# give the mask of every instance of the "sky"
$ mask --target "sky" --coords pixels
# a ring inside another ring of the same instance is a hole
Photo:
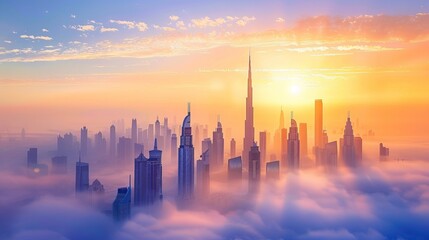
[[[271,130],[276,127],[281,106],[288,113],[293,110],[298,121],[312,124],[314,99],[323,98],[325,105],[327,129],[341,128],[349,110],[353,117],[381,135],[423,135],[429,132],[423,118],[408,118],[414,114],[428,114],[421,110],[428,102],[426,91],[428,87],[429,3],[425,1],[329,1],[217,1],[208,3],[197,1],[130,1],[124,2],[86,1],[71,2],[59,1],[1,1],[0,6],[0,108],[2,114],[0,129],[2,133],[18,132],[23,128],[35,132],[57,132],[63,129],[74,129],[82,125],[89,125],[91,129],[106,126],[116,119],[137,117],[144,122],[151,122],[158,114],[180,119],[184,114],[187,101],[192,103],[195,121],[215,124],[217,114],[232,128],[243,122],[249,49],[252,56],[254,87],[255,122],[257,130]],[[379,115],[389,116],[390,122],[380,120]],[[234,134],[243,134],[241,129]]]

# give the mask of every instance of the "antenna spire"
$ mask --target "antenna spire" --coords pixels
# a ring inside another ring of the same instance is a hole
[[[131,188],[131,173],[129,176],[129,188]]]
[[[190,114],[191,103],[189,101],[187,105],[188,114]]]

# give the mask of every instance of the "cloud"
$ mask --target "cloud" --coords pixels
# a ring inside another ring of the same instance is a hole
[[[48,29],[43,28],[42,31],[43,32],[49,32]]]
[[[173,16],[169,16],[169,18],[171,21],[175,21],[179,20],[179,17],[175,15],[171,15]]]
[[[240,26],[244,26],[248,24],[249,22],[254,21],[257,19],[254,17],[249,17],[245,16],[243,17],[237,21],[236,20],[236,24]]]
[[[182,21],[177,21],[176,23],[176,27],[181,30],[186,30],[186,27],[184,22]]]
[[[148,29],[148,25],[144,22],[136,22],[120,20],[110,20],[111,23],[113,23],[126,26],[128,29],[132,29],[136,28],[140,31],[143,32],[147,30]]]
[[[70,17],[75,19],[76,17],[76,15],[72,14],[71,13]]]
[[[157,25],[153,25],[153,28],[156,29],[157,29],[169,32],[177,30],[175,28],[171,27],[164,27]]]
[[[116,28],[105,28],[103,25],[102,28],[101,27],[100,32],[115,32],[119,30]]]
[[[5,40],[3,41],[6,43],[11,44],[12,42],[13,41]]]
[[[42,36],[26,35],[20,35],[20,38],[25,39],[39,40],[43,40],[48,41],[52,40],[52,38],[47,36]]]
[[[279,17],[275,19],[275,22],[280,23],[284,23],[285,21],[285,19],[280,17]]]
[[[261,50],[274,48],[278,51],[285,51],[307,53],[313,56],[335,56],[365,52],[377,52],[400,51],[410,48],[413,43],[429,40],[429,29],[424,26],[429,25],[429,15],[418,14],[410,16],[386,16],[382,15],[339,18],[333,17],[312,17],[299,20],[292,26],[286,29],[254,32],[250,33],[243,32],[239,34],[231,30],[217,29],[206,32],[194,33],[190,32],[176,31],[168,36],[162,35],[155,35],[144,37],[137,37],[109,43],[108,48],[106,44],[94,43],[67,51],[67,49],[55,56],[44,55],[36,53],[31,56],[17,56],[0,59],[1,62],[42,61],[51,61],[77,59],[89,59],[122,57],[141,58],[161,57],[188,54],[199,51],[204,51],[218,47],[245,47],[252,46]],[[217,26],[229,26],[240,20],[244,22],[253,21],[254,17],[241,17],[228,16],[215,19],[207,18],[195,19],[187,26],[180,19],[176,23],[176,30],[182,30],[189,28],[211,28]],[[137,28],[137,22],[111,20],[111,23],[122,25],[127,28]],[[153,28],[166,31],[173,30],[171,26],[164,28],[159,25],[153,25]],[[143,29],[149,28],[145,23],[139,27]],[[173,43],[176,48],[171,48]]]
[[[191,26],[194,27],[198,28],[215,27],[221,26],[226,24],[230,24],[234,22],[239,26],[243,26],[247,25],[248,22],[256,20],[255,19],[255,17],[250,17],[246,16],[240,17],[232,16],[220,17],[213,19],[207,16],[206,17],[194,19],[191,19]]]
[[[76,29],[75,30],[84,32],[87,31],[95,31],[95,26],[93,25],[91,25],[87,24],[89,25],[77,25],[69,27],[72,29]]]

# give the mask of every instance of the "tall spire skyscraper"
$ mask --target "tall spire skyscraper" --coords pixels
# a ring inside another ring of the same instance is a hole
[[[191,116],[190,109],[190,104],[188,104],[188,115],[184,118],[182,126],[182,132],[180,138],[180,146],[178,152],[178,198],[181,200],[192,199],[194,195],[194,148],[192,142]]]
[[[245,131],[245,134],[243,144],[243,155],[242,153],[243,161],[243,166],[248,166],[248,159],[250,150],[253,145],[254,141],[254,129],[253,108],[253,90],[252,85],[251,64],[251,59],[250,54],[249,52],[249,57],[248,78],[248,86],[247,90],[246,107]]]

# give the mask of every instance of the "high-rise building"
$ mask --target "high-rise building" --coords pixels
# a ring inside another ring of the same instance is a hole
[[[281,153],[280,158],[281,164],[284,169],[287,168],[288,156],[288,143],[287,136],[288,138],[287,130],[286,128],[282,128],[280,132],[280,139]]]
[[[266,161],[267,147],[267,132],[265,131],[261,132],[259,134],[260,154],[261,154],[261,166],[264,166]]]
[[[351,167],[352,167],[356,166],[355,153],[355,148],[354,144],[355,140],[354,139],[353,128],[350,120],[350,116],[348,116],[345,127],[344,132],[344,136],[342,140],[342,159],[345,165]]]
[[[188,115],[184,118],[182,126],[182,131],[180,139],[180,146],[178,152],[178,198],[183,200],[186,199],[192,199],[194,195],[194,148],[192,142],[191,114],[190,111],[190,104],[188,104]]]
[[[110,130],[110,137],[109,141],[110,141],[109,147],[109,151],[110,155],[112,158],[116,156],[116,130],[115,125],[111,125]]]
[[[124,187],[118,188],[116,197],[112,205],[112,210],[114,219],[117,221],[124,221],[130,218],[131,214],[131,180],[129,180],[129,184],[128,187]]]
[[[205,197],[209,195],[210,191],[210,165],[211,165],[209,161],[210,157],[210,151],[208,148],[206,151],[202,153],[201,158],[202,159],[197,160],[196,187],[196,192],[198,196]]]
[[[283,157],[285,157],[285,156],[283,151],[287,149],[284,144],[287,144],[283,141],[286,140],[287,134],[287,132],[282,132],[284,128],[285,129],[286,129],[284,125],[284,114],[282,108],[281,108],[279,124],[279,128],[275,131],[274,138],[274,151],[277,158],[282,160],[283,161]],[[284,163],[284,162],[282,162],[282,166]]]
[[[261,169],[260,152],[258,146],[254,143],[249,153],[249,158],[248,175],[249,193],[257,193],[259,189],[260,179]]]
[[[65,156],[56,156],[51,159],[52,161],[52,168],[51,173],[54,174],[66,174],[67,172],[67,157]]]
[[[137,119],[132,119],[131,135],[131,143],[133,147],[136,142],[137,144]]]
[[[300,163],[300,144],[298,130],[297,124],[295,120],[294,120],[292,115],[291,123],[291,127],[289,128],[288,143],[288,162],[287,167],[288,165],[288,170],[295,170],[299,169]]]
[[[155,122],[155,137],[156,139],[160,139],[161,137],[161,126],[158,116]],[[161,148],[159,149],[164,149],[160,146]]]
[[[202,142],[201,146],[202,150],[201,152],[203,153],[208,150],[212,149],[212,143],[210,138],[205,138]]]
[[[242,161],[241,156],[237,156],[239,157],[235,157],[228,160],[228,179],[231,180],[242,180]]]
[[[271,161],[266,163],[266,179],[275,179],[273,180],[279,179],[280,175],[280,161]]]
[[[305,157],[308,153],[307,136],[307,124],[305,123],[300,123],[299,126],[299,130],[300,148],[300,155],[301,157]]]
[[[80,145],[81,143],[80,149],[82,156],[87,156],[88,154],[88,131],[85,125],[81,130],[81,140]]]
[[[30,148],[27,152],[27,166],[30,170],[31,169],[35,168],[38,163],[37,154],[37,148]]]
[[[146,205],[155,203],[157,201],[162,200],[163,196],[162,191],[162,151],[158,150],[157,143],[157,139],[155,139],[154,145],[154,149],[149,152],[149,159],[145,157],[142,152],[135,160],[134,189],[134,205]]]
[[[101,132],[98,132],[94,137],[94,149],[96,154],[99,155],[103,155],[105,154],[107,150],[107,145],[105,137],[104,139]]]
[[[177,141],[177,136],[174,132],[171,137],[171,159],[169,160],[174,161],[176,161],[177,157],[177,148],[178,150]]]
[[[224,160],[224,139],[222,130],[222,126],[220,121],[218,118],[218,121],[216,131],[213,132],[213,142],[212,147],[210,150],[210,154],[211,160],[210,165],[213,171],[214,170],[218,170],[223,168]]]
[[[79,162],[76,162],[76,170],[75,185],[75,189],[76,193],[84,192],[88,191],[89,185],[89,164],[84,162],[81,162],[81,157],[79,157]]]
[[[323,142],[323,104],[322,99],[316,99],[315,102],[315,144],[315,148],[322,148],[324,147]]]
[[[74,138],[74,136],[70,133],[66,133],[63,137],[59,135],[57,139],[57,155],[60,156],[68,156],[69,158],[76,157],[79,148],[79,144],[77,142]]]
[[[148,130],[148,143],[151,144],[153,143],[155,138],[154,131],[154,124],[149,124],[148,127],[147,132]]]
[[[251,62],[250,53],[249,55],[248,80],[247,85],[246,111],[245,126],[245,131],[243,145],[243,155],[242,153],[243,158],[243,162],[244,166],[248,166],[249,158],[248,160],[250,150],[254,142],[254,122],[253,115],[254,117],[253,110],[253,92],[252,83],[251,66]]]
[[[362,162],[362,156],[363,158],[362,151],[362,138],[358,136],[354,138],[355,157],[355,160],[357,164],[363,163]]]
[[[324,162],[325,167],[330,168],[336,168],[338,164],[338,159],[337,142],[335,141],[331,142],[330,142],[325,145],[325,164]]]
[[[383,145],[383,143],[380,143],[379,146],[379,155],[380,161],[384,161],[389,160],[389,148],[388,148]]]
[[[232,158],[236,157],[236,140],[235,142],[234,138],[232,138],[230,144],[230,158]]]
[[[132,152],[133,154],[132,148],[133,150],[132,144],[132,140],[129,138],[124,137],[120,137],[117,145],[117,149],[118,159],[122,161],[126,160],[127,161],[132,159]]]

